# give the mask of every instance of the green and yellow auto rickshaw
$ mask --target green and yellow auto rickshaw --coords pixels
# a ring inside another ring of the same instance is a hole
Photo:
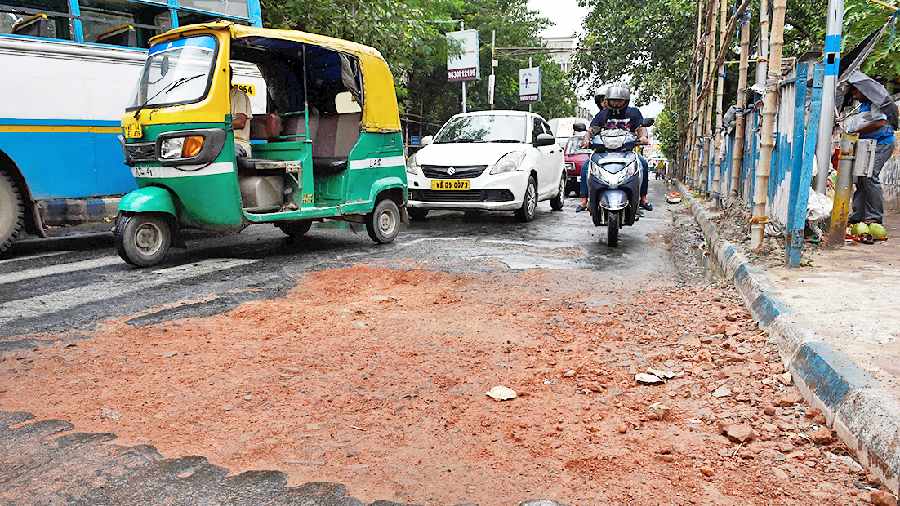
[[[407,185],[402,137],[393,77],[378,50],[351,42],[297,31],[254,28],[227,22],[182,26],[154,38],[132,103],[122,120],[126,162],[131,168],[139,187],[121,199],[115,232],[117,250],[125,262],[144,267],[161,262],[172,244],[183,244],[178,231],[187,228],[236,232],[250,224],[272,224],[293,238],[307,233],[313,221],[338,220],[364,223],[372,240],[381,243],[393,241],[406,217]]]

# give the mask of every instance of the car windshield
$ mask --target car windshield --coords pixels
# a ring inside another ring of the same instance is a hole
[[[198,36],[155,44],[149,50],[149,57],[145,64],[141,77],[129,108],[133,109],[145,106],[156,106],[194,102],[204,98],[207,90],[216,52],[216,39],[212,36]]]
[[[450,119],[442,128],[435,137],[434,142],[438,144],[451,143],[493,142],[526,143],[527,122],[525,115],[478,114],[472,115],[458,116]]]
[[[565,154],[572,154],[591,153],[592,151],[591,147],[582,148],[581,143],[584,136],[572,136],[568,141],[565,150]]]

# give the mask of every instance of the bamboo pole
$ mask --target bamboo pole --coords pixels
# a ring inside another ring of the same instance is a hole
[[[759,26],[760,30],[759,47],[759,54],[757,55],[756,78],[756,84],[760,87],[765,86],[766,78],[768,70],[768,62],[770,46],[769,35],[769,23],[768,0],[760,0],[760,13]]]
[[[750,28],[749,15],[742,22],[740,44],[741,49],[738,82],[738,87],[736,105],[740,113],[736,117],[734,147],[732,161],[732,174],[730,194],[735,197],[741,194],[739,187],[743,160],[746,118],[743,111],[746,107],[746,93],[749,61]]]
[[[713,190],[717,207],[721,204],[722,187],[721,166],[724,150],[724,109],[724,93],[725,77],[724,56],[727,51],[726,45],[727,5],[726,0],[720,0],[719,23],[719,57],[716,62],[722,61],[717,66],[718,79],[717,84],[715,141],[712,160],[714,165],[714,177]]]
[[[763,123],[761,131],[760,156],[756,171],[756,193],[755,203],[751,220],[751,249],[757,249],[762,246],[765,232],[765,225],[768,221],[766,209],[768,190],[768,182],[772,156],[775,144],[774,139],[775,124],[779,95],[779,86],[781,78],[781,61],[782,57],[784,22],[786,6],[786,0],[774,0],[771,27],[771,47],[769,56],[768,75],[763,113]]]

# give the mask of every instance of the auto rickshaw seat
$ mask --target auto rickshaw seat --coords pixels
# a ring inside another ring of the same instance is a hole
[[[267,140],[275,138],[282,135],[283,127],[283,123],[279,115],[275,113],[269,113],[267,114],[255,114],[251,119],[251,125],[250,138],[253,140]]]
[[[318,174],[335,174],[346,169],[349,156],[359,137],[360,131],[361,113],[344,113],[321,116],[318,127],[317,138],[313,145],[312,155],[314,168]]]

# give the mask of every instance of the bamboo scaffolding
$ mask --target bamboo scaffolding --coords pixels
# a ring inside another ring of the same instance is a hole
[[[717,71],[718,75],[716,105],[716,122],[714,147],[711,158],[714,168],[713,192],[717,206],[721,203],[722,187],[721,166],[724,150],[724,134],[723,130],[724,114],[724,93],[725,77],[724,58],[727,51],[726,45],[727,11],[727,4],[726,0],[720,0],[719,25],[719,56],[717,60]]]
[[[744,152],[746,120],[744,110],[746,106],[746,94],[749,65],[750,25],[749,16],[742,21],[740,41],[740,59],[736,105],[738,113],[735,119],[735,134],[732,164],[730,195],[736,197],[742,193],[739,187]]]
[[[784,24],[786,5],[786,0],[774,0],[771,24],[771,35],[768,74],[764,104],[760,146],[760,156],[756,170],[755,196],[753,214],[751,221],[751,249],[758,249],[763,245],[765,226],[768,221],[767,211],[768,183],[772,157],[775,144],[774,139],[775,119],[777,112],[779,93],[779,86],[782,75],[781,63],[782,57]]]

